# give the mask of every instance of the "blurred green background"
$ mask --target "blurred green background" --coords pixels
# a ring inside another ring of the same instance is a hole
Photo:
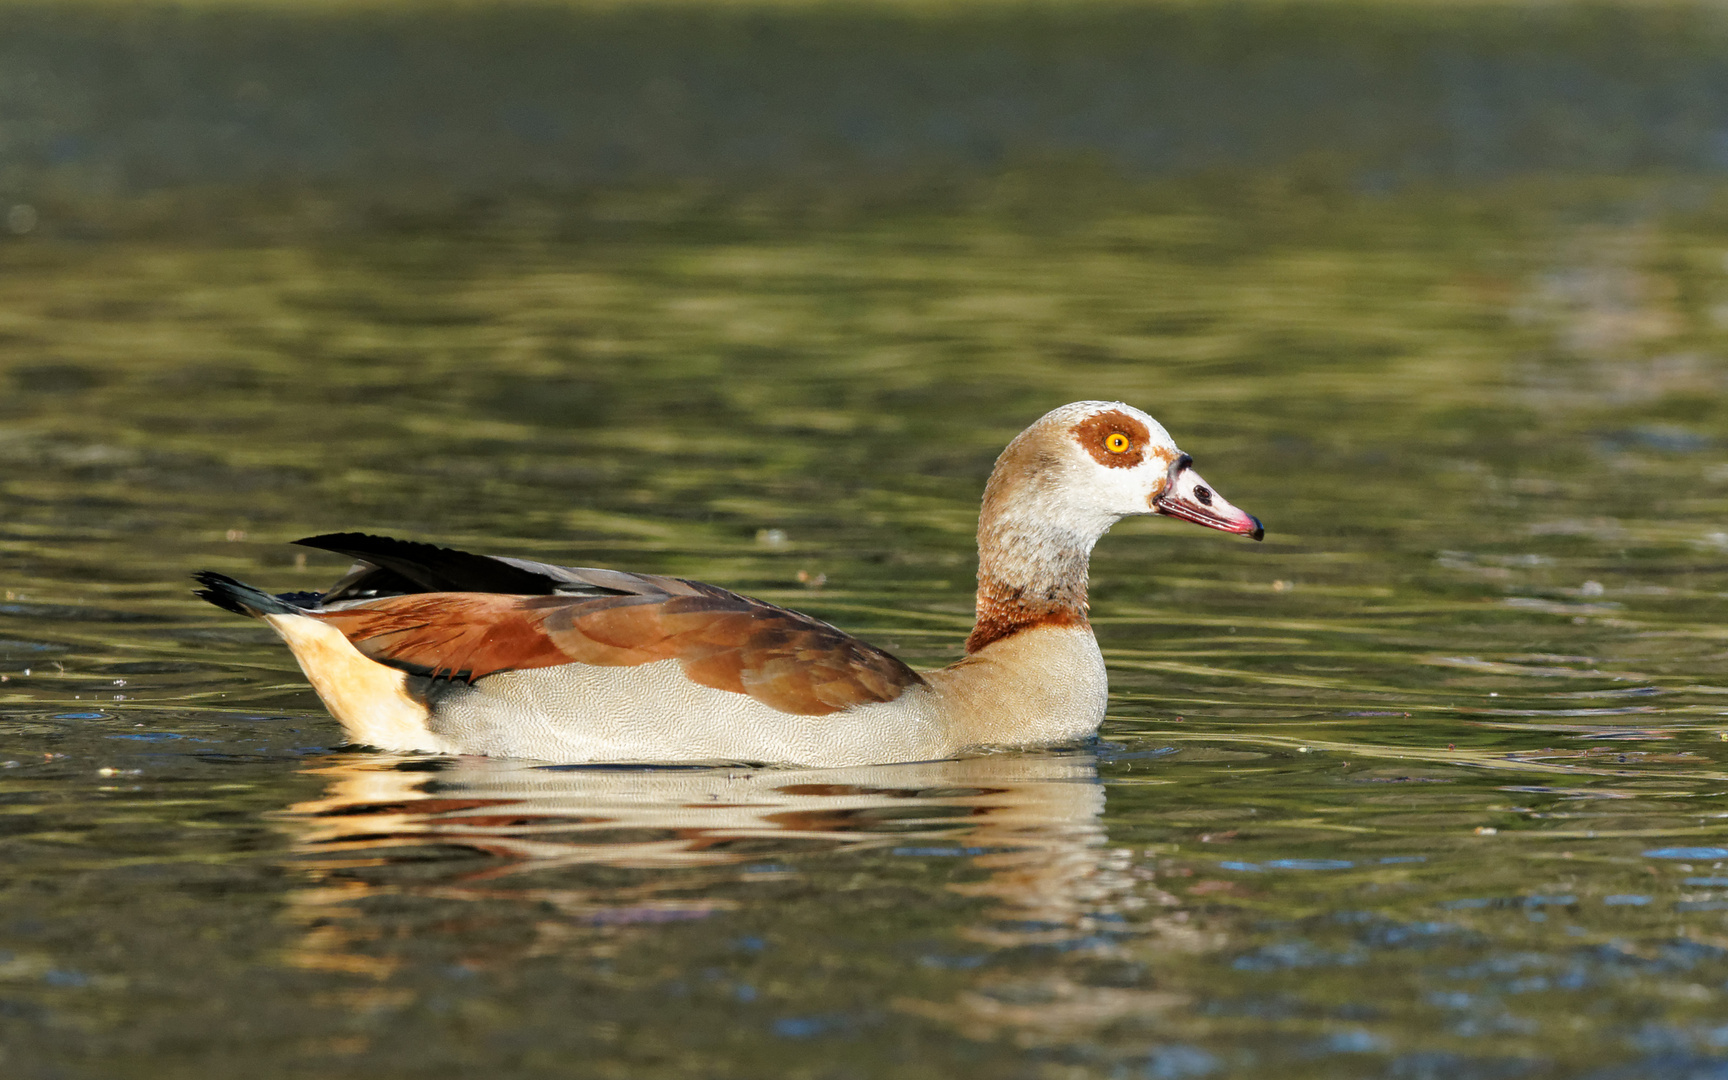
[[[208,0],[166,4],[8,0],[0,10],[0,196],[58,208],[171,196],[177,219],[221,222],[222,199],[198,212],[192,190],[240,186],[248,198],[319,195],[413,212],[526,194],[570,196],[607,184],[793,185],[814,201],[938,191],[1005,171],[1056,164],[1142,179],[1221,169],[1320,169],[1357,194],[1385,193],[1415,182],[1478,183],[1533,172],[1716,172],[1728,164],[1723,101],[1728,18],[1716,4],[1651,1],[1626,3],[1416,2],[1412,0],[955,2],[671,2],[339,3]]]

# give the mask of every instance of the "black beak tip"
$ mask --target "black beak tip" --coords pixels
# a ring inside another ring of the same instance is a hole
[[[1253,530],[1245,535],[1256,541],[1262,541],[1265,533],[1264,526],[1257,517],[1249,515],[1254,524]]]

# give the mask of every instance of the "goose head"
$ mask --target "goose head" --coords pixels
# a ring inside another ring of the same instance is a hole
[[[1192,467],[1192,459],[1176,446],[1166,430],[1149,415],[1125,403],[1088,401],[1069,404],[1047,413],[1013,440],[998,459],[986,487],[978,528],[979,555],[977,621],[966,647],[970,654],[1028,627],[1086,624],[1088,564],[1093,545],[1122,517],[1158,514],[1261,540],[1264,531],[1259,521],[1222,498]]]
[[[1018,436],[1000,456],[986,489],[980,539],[987,523],[1007,530],[992,537],[999,540],[1039,538],[1055,546],[1089,548],[1117,521],[1126,516],[1165,515],[1260,541],[1265,530],[1257,519],[1229,503],[1194,470],[1191,457],[1179,449],[1163,426],[1143,411],[1121,402],[1086,401],[1069,404],[1047,413]]]

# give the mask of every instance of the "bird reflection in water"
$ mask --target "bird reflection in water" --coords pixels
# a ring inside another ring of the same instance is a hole
[[[496,759],[335,754],[309,771],[325,779],[325,792],[277,815],[308,883],[294,892],[289,916],[305,928],[290,962],[309,968],[385,977],[406,960],[390,942],[432,934],[479,934],[477,964],[562,951],[601,934],[697,919],[775,899],[761,887],[846,858],[851,872],[921,857],[944,866],[941,889],[987,901],[960,933],[987,946],[1075,934],[1108,895],[1122,892],[1101,820],[1105,797],[1091,753],[999,753],[958,760],[834,769],[726,767],[550,767]],[[532,924],[532,933],[499,934],[498,921]],[[519,944],[500,952],[500,935]]]

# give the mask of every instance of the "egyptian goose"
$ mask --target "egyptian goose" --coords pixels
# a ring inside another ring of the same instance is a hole
[[[225,609],[265,620],[283,637],[317,693],[353,743],[389,750],[519,757],[559,762],[720,760],[836,766],[946,758],[979,747],[1054,744],[1092,736],[1105,716],[1106,668],[1086,616],[1088,559],[1095,542],[1123,516],[1162,514],[1259,540],[1262,524],[1213,492],[1155,419],[1120,402],[1078,402],[1050,411],[1015,438],[999,457],[986,486],[980,517],[976,621],[959,662],[919,674],[891,655],[813,618],[707,584],[673,578],[477,555],[420,543],[352,533],[324,534],[296,542],[359,560],[328,592],[274,596],[218,573],[199,572],[200,596]]]

